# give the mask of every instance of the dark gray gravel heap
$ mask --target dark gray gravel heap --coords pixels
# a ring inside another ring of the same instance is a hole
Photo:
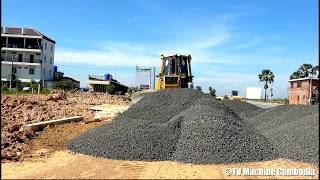
[[[72,140],[68,144],[68,148],[77,153],[82,153],[94,156],[100,156],[113,159],[158,161],[161,160],[169,160],[193,163],[197,164],[218,163],[224,163],[267,160],[274,158],[277,154],[266,138],[261,135],[254,132],[254,129],[249,126],[229,107],[225,106],[222,102],[210,97],[205,96],[202,92],[191,89],[170,89],[159,91],[147,96],[135,104],[122,114],[115,120],[108,124],[94,129]]]
[[[284,158],[291,159],[296,161],[312,163],[319,165],[319,105],[312,106],[302,105],[285,105],[283,106],[279,106],[275,108],[269,109],[262,113],[252,118],[247,120],[257,130],[267,138],[279,152],[281,157]]]
[[[244,118],[249,118],[259,114],[265,111],[266,109],[261,108],[252,104],[241,101],[223,101],[223,104],[231,109],[235,112],[236,112],[239,117]]]
[[[303,146],[294,150],[286,150],[286,153],[277,151],[284,151],[286,146],[291,146],[280,139],[279,142],[286,145],[280,146],[277,142],[277,137],[283,136],[287,133],[288,129],[297,134],[292,138],[302,138],[298,134],[304,132],[301,130],[295,130],[294,124],[282,130],[277,123],[280,119],[276,120],[264,119],[263,114],[271,114],[271,117],[276,119],[278,113],[284,119],[288,114],[280,112],[275,108],[268,110],[263,110],[253,105],[244,102],[234,101],[219,101],[209,96],[204,95],[201,91],[190,89],[169,89],[158,91],[148,95],[132,106],[115,120],[106,125],[101,126],[87,132],[68,142],[68,148],[74,152],[114,159],[129,160],[162,161],[166,160],[184,162],[196,164],[227,163],[234,163],[260,161],[268,160],[282,157],[294,159],[294,157],[299,157],[312,163],[315,155],[313,153],[316,145]],[[304,153],[305,147],[310,149],[309,155],[297,156],[298,152]],[[318,134],[313,134],[316,127],[309,126],[310,136],[318,136]],[[309,143],[315,141],[316,137],[309,139]],[[281,106],[280,109],[283,108],[288,112],[287,106]],[[306,123],[311,120],[302,115],[301,118],[307,118]],[[273,128],[275,133],[267,132]],[[303,142],[296,141],[298,144]],[[273,124],[264,121],[272,122]]]

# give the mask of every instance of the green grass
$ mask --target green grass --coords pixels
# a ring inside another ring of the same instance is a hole
[[[11,91],[9,90],[3,90],[2,89],[1,94],[11,95],[20,94],[32,94],[32,92],[22,91],[20,91],[16,89],[12,89]],[[40,94],[50,94],[50,91],[48,89],[44,89],[40,91]]]

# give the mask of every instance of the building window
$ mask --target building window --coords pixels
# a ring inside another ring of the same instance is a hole
[[[303,99],[305,99],[305,95],[303,95]]]
[[[13,74],[17,73],[17,68],[16,67],[12,67],[12,73],[15,73]]]
[[[302,81],[297,81],[297,87],[301,87]]]
[[[47,43],[45,41],[45,49],[47,49]]]
[[[45,76],[46,69],[44,67],[43,72],[43,76]]]
[[[46,63],[46,56],[44,56],[44,63]]]
[[[293,82],[289,83],[291,84],[291,88],[295,87],[294,86],[294,83]]]
[[[50,68],[49,73],[49,75],[50,77],[52,72]]]
[[[34,75],[35,73],[35,69],[33,68],[29,68],[29,73],[30,75]]]
[[[51,45],[51,53],[53,50],[53,45]]]
[[[51,56],[50,59],[50,64],[52,64],[52,60],[53,61]]]

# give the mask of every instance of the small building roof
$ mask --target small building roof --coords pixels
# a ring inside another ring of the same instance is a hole
[[[288,82],[296,81],[300,81],[307,80],[311,79],[311,77],[306,77],[308,78],[302,78],[296,79],[288,80]],[[319,78],[312,78],[312,80],[319,80]]]
[[[26,34],[24,35],[31,36],[41,36],[45,39],[52,43],[56,44],[56,42],[48,37],[41,33],[35,29],[31,28],[25,28],[26,30]],[[5,28],[8,28],[8,30],[7,34],[16,35],[22,35],[22,29],[24,28],[12,27],[7,27]],[[3,27],[1,27],[1,34],[4,34],[4,29],[5,27]]]

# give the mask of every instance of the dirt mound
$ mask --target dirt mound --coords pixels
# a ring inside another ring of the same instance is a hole
[[[21,142],[16,140],[16,138],[12,138],[11,133],[18,137],[24,136],[23,132],[18,131],[23,124],[29,124],[44,121],[57,119],[74,116],[84,116],[84,120],[90,120],[94,117],[94,112],[87,110],[94,105],[108,104],[127,105],[131,102],[123,100],[121,96],[113,96],[105,94],[77,93],[78,92],[70,93],[64,93],[61,91],[57,91],[47,95],[40,95],[40,98],[36,95],[1,95],[1,130],[2,140],[1,145],[3,158],[12,159],[13,155],[8,156],[7,154],[11,152],[10,147],[15,144],[21,144],[21,146],[26,146]],[[22,150],[17,150],[18,154],[25,152]],[[4,145],[3,143],[6,143],[10,145]]]

